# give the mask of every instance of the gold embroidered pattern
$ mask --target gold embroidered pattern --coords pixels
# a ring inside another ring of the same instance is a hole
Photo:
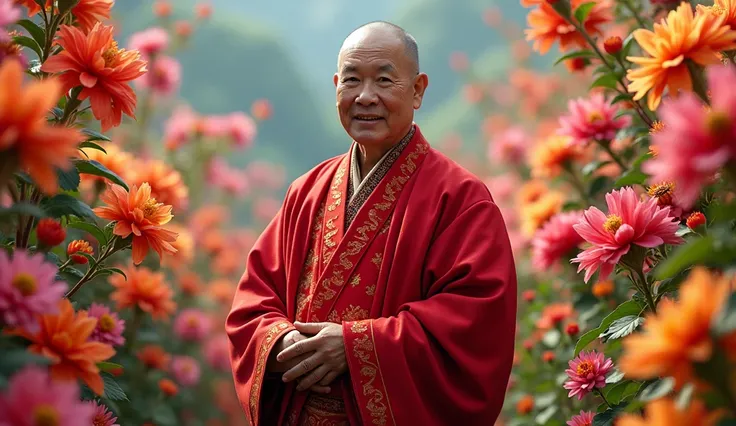
[[[371,260],[371,261],[376,267],[380,268],[383,258],[383,253],[381,252],[379,252],[375,254]]]
[[[366,294],[369,296],[374,296],[375,294],[376,286],[375,284],[371,284],[371,285],[366,286]]]
[[[344,402],[340,399],[332,398],[318,395],[310,394],[307,398],[298,423],[299,426],[349,426],[349,421],[345,409]]]
[[[356,274],[351,278],[350,283],[351,287],[355,287],[359,285],[361,281],[361,277],[360,274]]]
[[[303,315],[312,297],[313,285],[317,269],[317,263],[318,257],[315,243],[319,236],[322,229],[322,223],[324,216],[324,203],[318,210],[310,231],[310,240],[309,247],[301,273],[299,284],[297,289],[296,310],[296,316],[297,320],[304,320]]]
[[[341,316],[341,321],[355,321],[367,319],[369,316],[369,311],[359,306],[351,305],[344,310]]]
[[[250,392],[250,400],[249,400],[251,415],[255,424],[258,424],[258,418],[259,400],[262,383],[265,370],[265,366],[267,358],[277,336],[289,327],[288,322],[279,322],[271,327],[267,332],[259,349],[256,367],[254,373],[254,377]]]
[[[371,324],[370,320],[361,320],[353,323],[350,328],[351,332],[355,334],[352,341],[352,349],[353,355],[359,362],[359,369],[360,377],[354,377],[354,380],[359,380],[362,387],[362,394],[369,399],[362,408],[366,409],[370,415],[373,424],[381,426],[387,424],[387,412],[389,408],[384,400],[386,399],[382,390],[378,388],[380,384],[374,383],[378,377],[379,367],[377,363],[377,359],[374,359],[375,353],[373,341],[367,332]]]

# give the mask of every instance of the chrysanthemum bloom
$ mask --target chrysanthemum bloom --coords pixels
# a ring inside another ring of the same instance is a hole
[[[186,341],[201,341],[209,334],[212,328],[212,323],[207,314],[200,310],[195,308],[190,308],[181,311],[178,315],[174,322],[174,331],[177,336]]]
[[[21,18],[20,10],[14,4],[12,0],[0,0],[0,41],[6,41],[10,38],[6,34],[5,29],[8,25],[13,24]]]
[[[119,126],[122,120],[122,113],[135,118],[136,96],[128,83],[146,73],[146,62],[140,59],[139,52],[120,49],[113,39],[113,27],[96,23],[88,34],[75,27],[63,25],[59,29],[57,42],[64,50],[60,53],[49,58],[42,66],[42,71],[50,73],[58,73],[64,92],[78,86],[83,86],[77,99],[83,100],[89,98],[94,117],[101,122],[101,128],[103,132],[113,127]]]
[[[582,352],[574,359],[569,362],[569,368],[565,370],[570,380],[566,381],[562,387],[570,391],[568,395],[571,398],[575,396],[580,400],[586,395],[596,389],[604,388],[606,376],[613,368],[613,361],[609,358],[606,359],[602,353],[592,351],[590,352]]]
[[[542,196],[535,202],[526,204],[520,209],[519,213],[521,217],[521,230],[526,237],[532,238],[537,230],[541,228],[545,223],[555,215],[560,212],[564,203],[564,195],[556,191],[550,191]]]
[[[0,84],[3,94],[0,98],[0,169],[3,175],[10,175],[17,168],[28,172],[40,189],[47,194],[54,194],[58,188],[57,168],[68,169],[72,166],[69,159],[76,155],[78,143],[85,140],[80,131],[62,126],[48,126],[46,116],[49,110],[54,107],[62,93],[59,81],[55,79],[48,79],[23,86],[23,69],[18,61],[9,59],[0,63]]]
[[[187,296],[195,296],[201,293],[202,289],[202,284],[200,276],[196,272],[189,272],[181,273],[181,275],[178,275],[176,280],[182,293]]]
[[[69,243],[67,247],[67,256],[71,259],[73,263],[78,264],[88,264],[88,258],[80,253],[85,253],[89,255],[93,255],[93,249],[87,241],[83,240],[74,240]]]
[[[530,179],[532,180],[525,181],[519,190],[517,196],[517,203],[520,208],[526,207],[529,204],[538,201],[542,196],[550,191],[550,190],[546,183],[539,179]]]
[[[535,1],[528,4],[538,4],[538,7],[530,12],[527,17],[527,21],[529,28],[525,30],[526,40],[534,42],[533,48],[541,54],[546,54],[555,42],[559,41],[561,51],[566,51],[573,47],[586,48],[587,43],[584,37],[570,24],[546,1]],[[583,27],[590,36],[602,35],[601,26],[613,20],[612,5],[608,0],[597,0],[595,5],[584,22]],[[584,0],[572,0],[571,5],[573,9],[587,2]]]
[[[78,4],[72,8],[71,12],[79,26],[86,32],[92,30],[97,23],[104,20],[110,19],[111,14],[111,10],[114,4],[114,0],[80,0]]]
[[[66,282],[56,280],[57,266],[47,262],[42,254],[31,254],[22,249],[16,249],[11,259],[5,250],[0,250],[0,318],[4,324],[11,326],[22,327],[30,331],[38,331],[38,324],[37,315],[57,312],[57,303],[63,296],[68,287]]]
[[[594,283],[591,290],[593,295],[598,298],[604,298],[614,293],[615,287],[614,282],[610,280],[604,280],[602,281],[598,281]]]
[[[88,404],[94,408],[94,414],[93,419],[91,423],[92,426],[120,426],[116,423],[117,417],[109,409],[106,405],[99,403],[95,401],[89,401]]]
[[[173,300],[173,292],[166,282],[162,272],[154,272],[144,267],[130,267],[121,269],[125,272],[127,279],[118,273],[109,278],[109,282],[116,290],[111,294],[110,299],[116,302],[118,310],[136,307],[151,315],[153,319],[166,319],[176,310],[176,304]]]
[[[571,143],[571,139],[567,136],[553,135],[536,145],[532,150],[529,163],[532,169],[532,176],[542,178],[553,178],[560,175],[565,168],[571,167],[572,163],[580,159],[582,155],[579,147]]]
[[[28,350],[34,353],[45,356],[51,363],[50,369],[52,377],[56,380],[73,380],[80,379],[88,385],[90,389],[99,395],[103,395],[104,385],[97,363],[107,360],[115,354],[115,350],[109,345],[89,340],[98,320],[90,318],[86,312],[82,311],[75,313],[70,301],[63,298],[59,303],[59,314],[42,314],[40,321],[40,330],[35,333],[23,328],[11,330],[11,334],[22,336],[32,342]]]
[[[133,156],[129,153],[123,150],[117,145],[113,143],[100,144],[105,150],[105,152],[91,148],[81,148],[81,152],[79,153],[78,157],[85,160],[96,161],[98,162],[117,175],[126,182],[128,182],[130,171],[137,169],[137,164]],[[90,189],[92,184],[99,184],[103,190],[105,185],[108,180],[103,177],[84,173],[80,175],[80,186],[86,190]]]
[[[147,368],[160,370],[163,371],[167,371],[172,357],[160,346],[156,345],[147,345],[137,352],[137,357]]]
[[[235,293],[235,289],[231,280],[225,279],[216,279],[210,283],[206,291],[207,295],[216,303],[223,306],[226,306],[232,303],[232,299]]]
[[[722,23],[724,26],[728,25],[732,29],[736,29],[736,0],[714,0],[712,7],[699,4],[695,7],[698,14],[707,13],[718,15],[723,15],[724,19]]]
[[[624,413],[616,420],[616,426],[716,426],[723,415],[723,411],[708,412],[707,408],[703,402],[697,399],[693,399],[684,410],[681,410],[673,400],[668,398],[662,398],[649,402],[645,408],[643,417],[636,414]]]
[[[160,380],[158,384],[161,391],[166,395],[172,397],[178,394],[178,387],[172,380],[164,378]]]
[[[181,385],[187,387],[195,386],[199,382],[201,373],[200,365],[197,360],[190,356],[177,356],[173,358],[171,366],[171,371],[176,381]]]
[[[736,84],[736,69],[732,66],[714,66],[707,69],[708,86],[712,89],[711,109],[706,109],[701,101],[690,92],[663,104],[660,114],[667,127],[652,136],[652,144],[658,147],[658,155],[643,164],[642,170],[651,175],[650,182],[674,182],[678,190],[678,199],[683,208],[689,208],[697,201],[703,186],[711,182],[717,171],[730,159],[736,158],[736,94],[732,89]]]
[[[522,164],[526,156],[527,151],[531,144],[529,137],[523,129],[519,127],[512,127],[505,130],[491,140],[488,145],[487,156],[490,162],[496,164],[504,164],[517,165]]]
[[[132,252],[132,257],[135,265],[142,263],[150,247],[157,252],[160,258],[164,252],[173,253],[177,251],[171,244],[176,238],[176,234],[162,227],[174,217],[171,213],[171,207],[158,202],[151,195],[151,188],[148,183],[144,183],[139,188],[133,185],[128,193],[119,185],[109,185],[109,190],[102,194],[100,198],[108,206],[93,208],[96,215],[104,219],[117,222],[112,233],[125,239],[133,233]]]
[[[252,103],[251,108],[251,114],[256,120],[261,121],[267,120],[271,118],[273,114],[273,108],[271,102],[267,99],[258,99]]]
[[[678,386],[684,384],[693,377],[692,363],[708,361],[712,354],[715,343],[710,333],[710,328],[715,315],[719,314],[730,294],[733,280],[713,274],[702,268],[695,268],[681,287],[679,293],[679,300],[663,299],[658,306],[656,315],[651,314],[647,315],[644,331],[626,337],[623,341],[624,352],[620,360],[620,369],[631,379],[644,379],[667,376],[674,377]],[[724,337],[726,341],[732,341],[736,336],[736,332]]]
[[[605,280],[625,255],[630,252],[632,245],[647,248],[652,248],[664,244],[680,244],[684,240],[675,234],[678,229],[678,223],[669,216],[669,207],[659,208],[656,199],[640,201],[631,186],[605,194],[609,213],[605,214],[596,207],[592,207],[585,211],[583,219],[573,227],[592,246],[580,253],[572,262],[579,263],[578,272],[585,270],[584,282],[588,282],[592,275],[600,268],[599,280]],[[643,259],[632,260],[633,264],[644,262]]]
[[[169,35],[167,31],[160,27],[151,27],[147,29],[133,34],[130,38],[128,44],[129,49],[139,51],[142,56],[147,59],[154,55],[164,52],[168,48],[169,42]]]
[[[548,271],[553,266],[558,265],[559,261],[569,254],[585,240],[577,233],[573,227],[582,217],[582,211],[571,211],[560,213],[554,216],[536,232],[532,241],[532,262],[534,269],[540,272]],[[570,260],[567,257],[565,261]]]
[[[566,424],[569,426],[592,426],[593,419],[595,415],[595,412],[586,412],[581,410],[579,415],[573,416]]]
[[[576,322],[572,322],[567,325],[565,330],[568,335],[572,337],[576,336],[579,332],[580,330],[579,326]]]
[[[150,69],[135,81],[136,85],[141,88],[150,90],[153,94],[165,97],[173,94],[179,89],[181,82],[181,64],[174,58],[167,56],[158,56],[149,63]]]
[[[231,371],[229,347],[229,340],[225,334],[218,334],[208,340],[204,347],[204,357],[208,364],[214,369],[218,371],[227,372]]]
[[[683,212],[682,208],[679,204],[679,198],[676,193],[675,183],[669,182],[661,182],[647,188],[647,195],[652,198],[657,200],[658,207],[670,207],[670,216],[674,218],[680,218]]]
[[[59,221],[52,218],[44,218],[38,221],[36,228],[36,233],[39,243],[47,247],[54,247],[64,242],[66,236],[66,232]]]
[[[611,104],[609,99],[605,98],[602,93],[596,93],[587,98],[579,98],[568,102],[569,115],[561,116],[559,134],[570,137],[573,144],[581,146],[585,146],[591,142],[610,142],[615,138],[619,130],[628,127],[631,123],[631,117],[627,115],[615,119],[620,107]]]
[[[26,68],[28,66],[28,62],[26,58],[23,54],[23,46],[20,45],[14,42],[13,37],[23,35],[18,31],[7,32],[0,28],[0,63],[4,62],[7,60],[15,60],[19,62],[22,68]]]
[[[35,0],[15,0],[15,3],[22,6],[26,7],[28,10],[28,15],[31,17],[35,15],[37,13],[41,11],[41,7],[37,4]],[[50,0],[47,0],[47,8],[49,4]]]
[[[151,198],[164,205],[169,205],[174,210],[186,210],[189,203],[189,190],[183,180],[181,173],[169,164],[161,160],[155,159],[150,159],[138,163],[136,169],[129,172],[128,181],[129,186],[135,185],[142,189],[144,184],[148,184],[151,188],[150,193]]]
[[[85,402],[80,401],[78,384],[73,382],[51,380],[46,369],[36,365],[29,364],[10,378],[5,392],[0,394],[0,424],[16,426],[29,426],[44,425],[65,426],[92,425],[95,411],[94,407]]]
[[[224,250],[219,251],[213,258],[211,264],[211,268],[225,275],[229,275],[237,273],[242,267],[242,251],[235,249],[234,247],[226,246]]]
[[[122,335],[125,327],[125,321],[119,318],[117,313],[113,312],[106,306],[97,303],[93,303],[88,310],[88,315],[97,319],[96,327],[90,337],[90,340],[97,341],[108,344],[112,346],[120,346],[124,344],[125,339]]]
[[[654,24],[654,31],[638,29],[633,32],[635,39],[649,57],[626,57],[629,61],[642,66],[638,68],[629,70],[627,75],[631,83],[628,87],[629,92],[635,93],[634,100],[642,99],[649,92],[647,103],[650,110],[656,110],[661,101],[664,90],[668,87],[670,95],[676,95],[679,90],[692,91],[692,81],[687,66],[687,61],[690,60],[702,66],[721,63],[716,52],[736,49],[736,31],[722,25],[725,16],[707,13],[694,14],[690,3],[683,1],[676,10],[671,11],[663,22]]]

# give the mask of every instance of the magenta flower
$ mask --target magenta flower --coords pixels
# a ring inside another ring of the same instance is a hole
[[[572,227],[592,246],[580,253],[572,262],[579,263],[578,271],[586,270],[584,281],[588,282],[592,275],[600,268],[599,280],[606,280],[622,257],[628,253],[632,245],[648,248],[656,247],[663,244],[681,244],[684,240],[675,234],[678,229],[678,223],[669,216],[669,207],[659,207],[656,199],[641,201],[630,186],[606,194],[606,198],[609,214],[605,214],[596,207],[591,207],[583,213],[583,218]]]
[[[631,117],[627,116],[615,117],[619,110],[618,105],[613,105],[600,93],[595,93],[589,99],[579,98],[568,102],[569,115],[560,117],[560,128],[558,132],[571,138],[571,143],[580,146],[587,146],[590,142],[601,141],[612,141],[616,136],[617,132],[631,124]]]
[[[95,411],[94,407],[88,403],[80,401],[79,394],[79,388],[76,382],[61,381],[55,382],[51,380],[47,371],[37,365],[28,365],[11,377],[6,391],[0,394],[0,425],[25,426],[45,425],[68,426],[91,425]]]
[[[147,89],[156,95],[168,97],[179,89],[181,82],[181,65],[177,59],[167,56],[158,56],[149,63],[149,71],[134,81],[138,87]]]
[[[93,420],[91,424],[93,426],[121,426],[116,423],[117,417],[103,404],[98,403],[94,401],[90,401],[87,403],[94,407],[94,415]]]
[[[120,346],[124,344],[125,339],[122,335],[125,327],[125,321],[119,318],[118,314],[112,311],[106,306],[97,303],[93,303],[88,310],[88,316],[97,318],[97,324],[95,329],[90,336],[90,340],[101,342],[113,346]]]
[[[656,147],[657,156],[643,164],[642,170],[651,176],[650,183],[675,182],[681,206],[687,209],[693,206],[700,194],[702,187],[712,182],[719,169],[730,159],[736,158],[736,93],[733,89],[736,85],[736,69],[732,66],[717,65],[708,68],[707,74],[710,91],[712,95],[710,111],[692,92],[686,92],[676,98],[665,101],[660,109],[664,128],[652,136],[652,145]]]
[[[566,424],[569,426],[590,426],[592,425],[595,413],[591,412],[586,412],[581,410],[579,415],[573,416]]]
[[[31,254],[23,250],[16,250],[11,259],[5,250],[0,250],[0,320],[7,325],[22,327],[34,333],[38,328],[37,315],[41,314],[54,313],[58,311],[57,303],[61,299],[68,287],[64,281],[56,281],[57,267],[51,263],[47,262],[42,254]]]
[[[189,387],[194,386],[199,382],[201,373],[200,366],[196,359],[190,356],[177,356],[173,358],[171,365],[171,371],[174,378],[180,385]]]
[[[581,220],[584,214],[580,211],[571,211],[557,214],[544,224],[542,228],[536,232],[531,242],[532,248],[532,265],[534,269],[540,272],[546,271],[553,266],[557,265],[560,259],[567,255],[581,244],[584,240],[573,227]]]
[[[4,28],[9,25],[14,23],[20,19],[21,15],[20,9],[15,6],[12,0],[0,0],[0,42],[6,42],[9,38],[7,33]]]
[[[219,334],[208,340],[204,347],[204,356],[206,361],[213,369],[224,372],[229,372],[231,369],[228,337],[224,334]]]
[[[163,28],[157,27],[152,27],[133,34],[130,38],[128,44],[130,50],[137,50],[147,59],[166,50],[169,44],[169,35]]]
[[[210,331],[212,327],[211,319],[201,310],[193,308],[189,308],[181,311],[175,320],[173,328],[176,335],[182,339],[188,341],[200,341],[204,339]]]
[[[488,145],[487,158],[493,164],[506,164],[517,165],[521,164],[525,161],[527,151],[531,144],[530,138],[522,128],[518,127],[512,127],[505,130],[491,140]]]
[[[564,383],[563,387],[571,392],[567,396],[571,398],[575,396],[580,400],[587,394],[598,388],[604,388],[606,376],[613,368],[613,363],[610,358],[606,359],[602,353],[592,351],[590,352],[582,352],[574,359],[569,362],[569,368],[564,371],[571,379]]]

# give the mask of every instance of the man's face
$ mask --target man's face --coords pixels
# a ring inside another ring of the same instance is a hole
[[[367,35],[357,42],[347,46],[341,51],[338,63],[338,72],[334,77],[336,88],[337,108],[341,123],[349,135],[357,142],[363,145],[388,145],[398,142],[409,130],[413,120],[413,110],[420,107],[426,83],[426,74],[417,74],[415,64],[407,57],[402,42],[387,34],[380,33]]]

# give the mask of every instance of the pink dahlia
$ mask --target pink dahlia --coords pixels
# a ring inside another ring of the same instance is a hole
[[[165,124],[164,135],[165,147],[170,150],[175,150],[187,143],[194,134],[197,128],[200,118],[189,106],[183,105],[176,108]]]
[[[147,59],[166,50],[169,44],[169,34],[163,28],[157,27],[152,27],[133,34],[128,41],[129,50],[137,50]]]
[[[618,105],[613,105],[600,93],[595,93],[589,99],[579,98],[568,102],[569,115],[561,117],[559,133],[570,137],[573,144],[580,146],[585,146],[591,142],[600,141],[612,141],[616,136],[617,132],[631,124],[631,117],[627,116],[615,117],[619,110]]]
[[[541,229],[536,232],[532,240],[532,262],[533,266],[537,271],[542,272],[546,271],[551,267],[558,264],[559,260],[567,255],[584,241],[578,232],[574,229],[574,225],[582,219],[583,215],[582,211],[560,212],[547,221]]]
[[[253,215],[259,220],[264,222],[268,222],[272,220],[275,215],[277,214],[281,204],[281,202],[274,198],[270,197],[260,197],[255,200],[253,207]]]
[[[47,371],[37,365],[28,365],[10,378],[6,391],[0,395],[0,425],[25,426],[47,425],[64,426],[91,425],[95,410],[93,406],[85,402],[80,401],[79,388],[76,382],[69,382],[65,381],[57,382],[51,380]]]
[[[10,39],[9,38],[8,34],[5,30],[5,27],[11,24],[13,24],[20,19],[21,15],[20,9],[15,6],[13,0],[0,0],[0,42],[4,42]]]
[[[21,327],[33,333],[39,329],[36,315],[54,313],[58,311],[58,303],[69,286],[63,281],[57,281],[56,276],[58,269],[53,263],[46,262],[42,254],[32,254],[22,250],[16,250],[11,258],[5,250],[0,250],[0,320],[7,325]]]
[[[166,97],[171,95],[179,89],[181,81],[181,65],[177,59],[167,56],[158,56],[149,63],[149,71],[138,78],[135,82],[138,87],[147,89],[157,95]]]
[[[595,414],[592,412],[586,412],[581,410],[579,415],[573,416],[566,424],[569,426],[592,426],[593,420]]]
[[[504,173],[499,175],[487,178],[484,182],[491,193],[496,203],[504,203],[512,200],[512,198],[517,192],[521,184],[516,174],[510,173]]]
[[[212,327],[211,321],[207,314],[196,308],[189,308],[181,311],[175,320],[173,328],[176,335],[184,340],[191,341],[202,341],[208,334]]]
[[[124,344],[125,339],[122,335],[125,327],[125,321],[119,318],[117,313],[113,312],[106,306],[97,303],[93,303],[88,310],[88,316],[97,318],[97,323],[95,329],[90,336],[90,340],[101,342],[113,346],[120,346]]]
[[[244,196],[249,192],[250,186],[246,172],[232,167],[220,157],[214,157],[209,164],[207,174],[207,179],[209,184],[220,188],[231,195],[238,196]]]
[[[246,167],[246,171],[248,178],[253,184],[255,186],[262,186],[271,189],[279,189],[284,185],[286,178],[286,173],[283,165],[270,163],[265,161],[257,160],[249,163]]]
[[[519,127],[510,127],[499,134],[489,142],[487,155],[490,162],[494,164],[508,164],[517,165],[522,164],[525,160],[528,147],[531,146],[531,142],[525,131]]]
[[[564,383],[563,387],[571,392],[567,396],[571,398],[577,395],[579,401],[587,394],[598,388],[604,388],[606,376],[613,368],[613,363],[610,358],[606,359],[602,353],[592,351],[590,352],[582,352],[574,359],[569,362],[569,368],[564,371],[571,379]]]
[[[730,159],[736,158],[736,93],[733,89],[736,85],[736,67],[719,65],[710,67],[707,71],[708,83],[711,94],[711,108],[707,110],[703,103],[691,92],[687,92],[664,103],[660,109],[664,128],[652,136],[652,144],[657,147],[657,156],[643,164],[642,170],[651,176],[650,183],[674,182],[678,190],[679,202],[686,209],[694,205],[700,194],[702,187],[711,182],[719,169]]]
[[[94,408],[94,415],[93,420],[91,424],[93,426],[121,426],[116,423],[117,417],[115,417],[114,413],[108,409],[108,407],[103,404],[93,401],[89,401],[88,404]]]
[[[669,216],[669,207],[659,207],[656,199],[641,201],[630,186],[605,194],[609,213],[605,214],[594,206],[585,211],[581,220],[572,227],[592,246],[580,253],[572,262],[579,263],[578,272],[585,269],[585,283],[600,268],[599,280],[606,280],[622,257],[628,253],[632,244],[646,248],[656,247],[663,244],[680,244],[684,240],[675,234],[678,229],[678,223]]]
[[[209,116],[205,122],[204,127],[205,135],[214,138],[228,138],[238,148],[247,148],[251,146],[255,138],[257,131],[256,125],[254,120],[243,112],[235,112],[224,116]]]
[[[208,340],[204,347],[204,355],[207,362],[213,369],[224,372],[229,372],[231,369],[228,337],[224,334],[219,334]]]
[[[173,358],[171,365],[171,371],[175,379],[180,385],[189,387],[194,386],[199,382],[201,373],[200,365],[197,360],[190,356],[177,356]]]

